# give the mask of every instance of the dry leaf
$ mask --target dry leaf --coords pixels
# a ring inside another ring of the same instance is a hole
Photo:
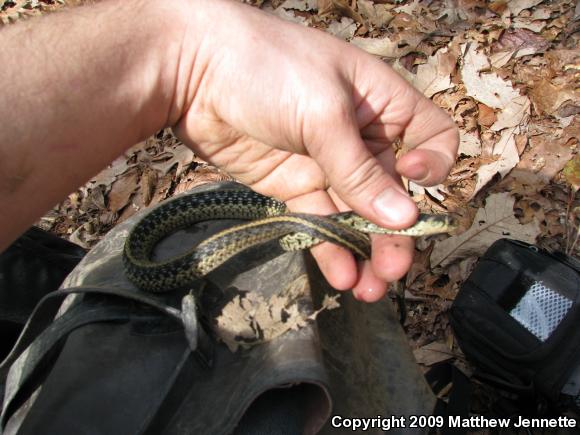
[[[496,122],[497,118],[493,109],[484,104],[480,103],[478,105],[478,123],[483,126],[489,127]]]
[[[481,155],[481,142],[477,133],[467,133],[463,130],[460,130],[460,142],[458,152],[459,155],[473,156],[477,156]]]
[[[490,69],[490,64],[488,58],[482,53],[478,53],[475,44],[470,44],[464,55],[464,63],[461,74],[466,90],[467,95],[472,97],[490,107],[498,109],[503,109],[509,105],[512,101],[520,96],[519,92],[513,88],[512,84],[502,79],[496,73],[483,73],[482,71]],[[465,45],[462,50],[465,51]]]
[[[143,172],[141,176],[140,183],[140,190],[142,197],[142,201],[145,206],[147,206],[151,203],[157,184],[159,178],[157,172],[153,170],[149,167],[146,167]]]
[[[418,363],[426,366],[430,366],[435,364],[441,362],[448,360],[455,357],[453,353],[449,348],[446,343],[438,342],[433,342],[413,351],[414,356],[417,362]]]
[[[309,314],[299,309],[298,299],[310,293],[307,275],[302,275],[292,282],[288,287],[278,294],[272,295],[267,301],[262,294],[252,291],[245,293],[243,297],[237,296],[224,307],[220,315],[216,320],[216,333],[233,353],[240,347],[249,347],[272,340],[291,330],[296,330],[303,327],[316,316],[318,312]],[[320,311],[326,309],[331,309],[336,306],[336,301],[326,300],[328,306],[323,306]]]
[[[514,18],[522,11],[533,7],[543,2],[545,0],[511,0],[506,2],[508,8]]]
[[[400,48],[398,42],[394,42],[387,36],[380,38],[366,38],[356,37],[351,40],[352,44],[362,49],[371,54],[378,56],[389,58],[397,58],[405,55],[413,51],[415,47],[410,46],[410,45]]]
[[[128,169],[127,158],[124,154],[113,161],[108,167],[103,170],[92,179],[90,182],[96,186],[101,185],[108,187],[110,187],[117,177],[122,174]]]
[[[453,87],[451,80],[451,72],[455,69],[456,58],[449,52],[447,48],[443,48],[427,59],[427,63],[417,66],[417,74],[412,74],[405,69],[395,68],[421,92],[427,97],[431,97],[435,94]]]
[[[441,193],[446,191],[443,185],[444,184],[440,184],[435,186],[425,187],[417,184],[412,181],[409,181],[409,191],[413,192],[416,195],[424,195],[427,191],[431,196],[439,201],[443,201],[446,197]]]
[[[286,9],[290,9],[302,11],[309,11],[317,9],[317,0],[287,0],[279,7]]]
[[[568,162],[565,166],[563,170],[563,174],[566,180],[572,187],[575,193],[580,189],[580,155],[576,155],[575,157]]]
[[[528,190],[537,191],[541,189],[558,173],[563,169],[566,164],[573,156],[573,151],[571,147],[567,145],[568,137],[575,137],[575,133],[574,124],[564,131],[569,131],[568,135],[558,138],[548,134],[535,135],[530,140],[530,149],[523,154],[521,161],[510,175],[511,180],[517,180],[522,184],[528,186]]]
[[[350,40],[354,35],[357,29],[357,24],[351,19],[346,17],[342,17],[340,22],[336,21],[332,22],[328,27],[327,32],[341,39],[346,40]]]
[[[415,281],[419,276],[425,273],[429,270],[429,261],[434,245],[432,241],[425,249],[421,250],[415,250],[415,254],[413,257],[413,262],[405,278],[405,288],[409,288]]]
[[[162,176],[168,173],[172,169],[174,165],[177,165],[176,177],[180,176],[194,160],[194,153],[189,148],[182,144],[178,144],[174,146],[166,149],[164,153],[158,156],[152,161],[151,166],[155,169],[161,172]]]
[[[262,10],[286,21],[292,22],[303,25],[306,25],[306,21],[304,17],[295,15],[291,10],[280,7],[273,9],[272,5],[268,4],[268,5],[262,8]]]
[[[539,20],[532,18],[524,17],[518,17],[513,20],[512,26],[516,29],[525,29],[535,33],[539,33],[549,24],[545,21]],[[524,55],[523,53],[519,55]]]
[[[389,22],[393,19],[393,14],[389,10],[387,6],[382,4],[375,4],[368,0],[357,0],[358,9],[363,18],[364,18],[371,24],[377,28],[381,28],[387,26]]]
[[[530,100],[525,96],[518,96],[505,106],[497,115],[497,121],[491,126],[491,130],[498,131],[508,128],[525,125],[528,120],[530,112]]]
[[[516,132],[516,128],[504,130],[499,140],[495,145],[493,151],[493,155],[499,157],[496,161],[481,166],[477,171],[477,180],[475,189],[471,196],[475,196],[498,172],[502,178],[504,177],[516,166],[520,159],[514,136]]]
[[[318,5],[318,10],[320,15],[325,15],[334,12],[338,12],[343,15],[348,17],[359,23],[364,25],[366,24],[364,20],[361,15],[352,8],[347,0],[319,0]]]
[[[536,220],[526,225],[520,224],[513,212],[515,200],[509,193],[497,193],[489,196],[486,200],[485,207],[479,209],[475,217],[471,228],[462,234],[454,236],[436,244],[431,257],[432,268],[439,265],[443,266],[470,256],[480,256],[496,241],[505,237],[534,244],[539,233],[539,225]]]
[[[146,145],[146,141],[143,141],[130,148],[122,155],[117,158],[106,168],[90,180],[90,184],[96,186],[101,185],[105,186],[107,190],[110,187],[117,177],[125,173],[130,168],[129,161],[133,155],[138,155],[143,150]]]
[[[420,0],[413,0],[413,1],[407,4],[394,8],[394,11],[400,13],[405,13],[411,16],[415,13],[420,14],[422,7],[419,1]]]
[[[502,33],[501,37],[493,47],[493,52],[502,51],[508,51],[516,53],[513,58],[515,58],[537,53],[542,53],[550,47],[550,42],[541,36],[531,31],[523,29],[518,29],[514,30],[508,30]]]
[[[108,208],[112,213],[116,213],[127,205],[133,193],[137,190],[139,175],[137,170],[132,170],[132,171],[120,177],[114,182],[108,195]]]
[[[534,105],[536,112],[541,115],[545,114],[554,115],[565,102],[570,101],[578,103],[580,100],[580,94],[573,83],[565,83],[559,86],[554,85],[549,80],[543,79],[530,88],[530,97]]]

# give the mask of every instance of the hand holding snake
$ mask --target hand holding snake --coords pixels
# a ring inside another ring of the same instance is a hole
[[[202,157],[220,167],[258,192],[284,201],[292,212],[328,215],[352,209],[363,217],[384,227],[399,229],[412,225],[417,217],[417,209],[401,187],[399,173],[424,185],[434,185],[444,180],[453,163],[458,143],[457,129],[449,117],[415,90],[383,62],[322,32],[285,22],[249,7],[228,1],[216,1],[208,5],[203,14],[197,14],[193,26],[226,20],[230,26],[219,26],[207,34],[202,43],[205,50],[197,55],[204,69],[194,70],[192,76],[199,85],[184,115],[174,131]],[[385,294],[387,283],[403,276],[411,265],[414,241],[404,236],[372,235],[372,259],[358,264],[346,249],[327,243],[315,246],[312,251],[326,277],[336,289],[352,289],[357,298],[367,301],[377,300]],[[391,145],[397,136],[414,149],[396,161]]]
[[[134,144],[169,126],[200,156],[220,167],[257,192],[284,201],[292,212],[325,216],[352,209],[362,217],[382,227],[400,229],[412,225],[419,213],[400,185],[400,174],[425,186],[443,182],[453,163],[458,144],[457,129],[449,117],[410,86],[382,61],[323,32],[290,23],[233,0],[175,0],[171,2],[152,2],[143,0],[104,1],[8,26],[0,31],[0,81],[7,83],[0,104],[0,228],[0,251],[43,214]],[[324,242],[311,249],[328,281],[337,289],[353,289],[355,296],[369,302],[384,296],[387,282],[400,278],[411,265],[413,246],[411,238],[395,235],[372,235],[372,259],[358,264],[347,249]],[[390,145],[399,137],[411,150],[397,161]],[[59,77],[47,85],[47,77]],[[46,43],[58,39],[59,45]]]

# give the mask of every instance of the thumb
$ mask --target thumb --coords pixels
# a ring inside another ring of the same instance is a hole
[[[316,136],[309,142],[308,149],[311,156],[315,159],[327,176],[330,185],[343,201],[360,215],[380,225],[397,229],[409,226],[417,219],[418,211],[416,205],[409,197],[403,188],[394,177],[369,150],[362,138],[352,109],[339,111],[327,125],[334,127],[325,129],[318,128]]]

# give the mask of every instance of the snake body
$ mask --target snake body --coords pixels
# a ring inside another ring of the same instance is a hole
[[[382,228],[351,212],[339,213],[328,216],[294,213],[289,213],[284,203],[249,190],[242,189],[202,192],[178,197],[164,203],[149,213],[133,227],[126,240],[123,255],[126,277],[139,288],[152,292],[163,292],[185,287],[207,274],[237,254],[251,247],[278,239],[283,249],[289,251],[307,249],[323,241],[330,242],[347,248],[360,259],[370,258],[370,244],[369,233],[420,236],[448,232],[453,228],[453,222],[448,215],[421,215],[415,225],[403,230],[391,230]],[[197,223],[215,219],[237,219],[249,221],[219,232],[211,236],[186,253],[157,263],[151,259],[155,246],[164,238],[178,230],[189,227]]]

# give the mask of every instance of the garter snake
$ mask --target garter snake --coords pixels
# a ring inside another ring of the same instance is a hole
[[[163,292],[184,287],[213,270],[232,257],[253,246],[278,239],[283,249],[289,251],[307,249],[323,241],[331,242],[351,250],[358,258],[365,259],[370,257],[370,244],[369,233],[420,236],[448,232],[455,226],[451,217],[446,215],[421,215],[414,226],[398,231],[382,228],[351,212],[339,213],[329,216],[295,213],[289,213],[284,203],[249,190],[238,189],[201,192],[177,197],[164,203],[147,214],[134,226],[126,240],[123,255],[125,273],[129,280],[141,289],[152,292]],[[215,219],[239,219],[249,221],[229,228],[207,238],[187,253],[159,262],[154,262],[151,258],[155,245],[165,237],[180,229],[189,227],[196,223]]]

